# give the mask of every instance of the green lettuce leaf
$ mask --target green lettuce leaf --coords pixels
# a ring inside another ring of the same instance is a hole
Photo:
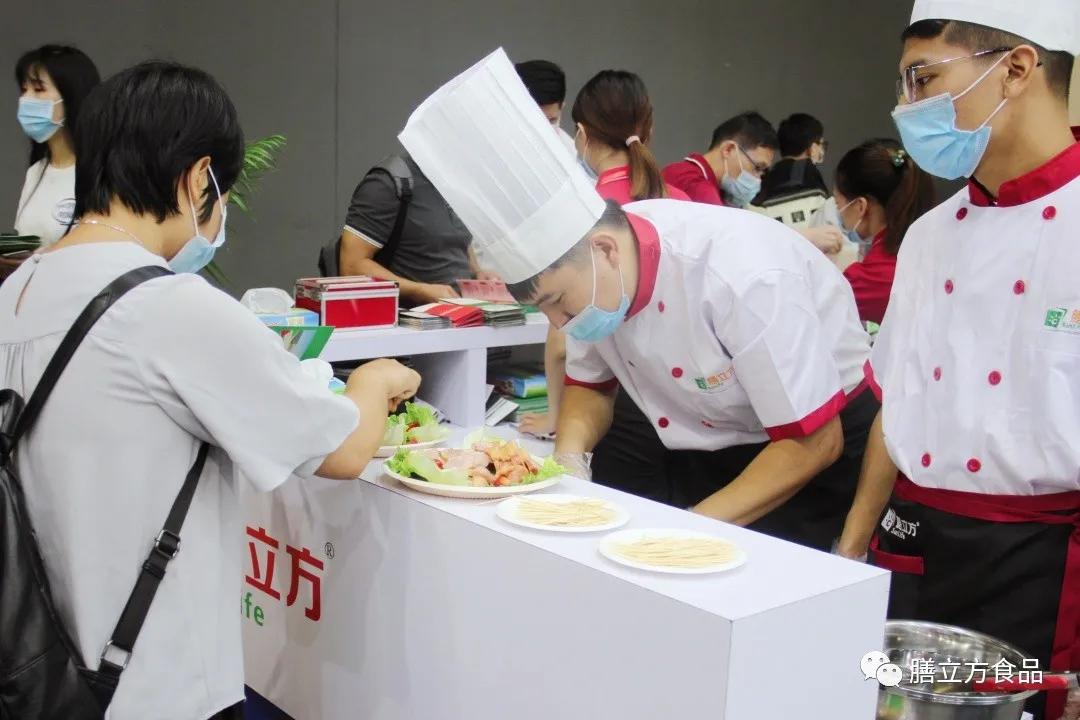
[[[400,475],[407,477],[420,479],[439,484],[466,486],[470,484],[467,473],[463,470],[440,470],[433,459],[420,452],[403,450],[399,450],[386,464],[387,468]]]
[[[406,441],[406,425],[404,421],[404,414],[400,415],[390,415],[386,421],[386,427],[382,443],[383,447],[404,445]]]
[[[437,424],[432,425],[422,425],[407,431],[408,440],[415,443],[433,442],[445,439],[449,434],[449,429]]]
[[[550,456],[544,459],[538,472],[528,476],[523,479],[523,484],[530,484],[543,481],[554,477],[569,473],[568,469],[562,466],[553,459],[554,458]]]
[[[438,425],[438,421],[433,410],[428,406],[407,402],[405,405],[405,411],[404,416],[406,425],[414,424],[419,426]]]

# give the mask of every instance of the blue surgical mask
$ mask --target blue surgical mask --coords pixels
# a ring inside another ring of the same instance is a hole
[[[593,273],[593,290],[591,303],[562,327],[563,331],[575,339],[587,343],[596,343],[612,335],[618,328],[628,312],[630,305],[630,298],[625,294],[622,272],[620,268],[620,289],[621,299],[618,309],[611,311],[601,309],[596,304],[597,279],[595,257],[594,251],[590,250]]]
[[[193,202],[189,199],[195,232],[194,236],[184,244],[169,262],[169,267],[176,273],[197,273],[210,263],[217,249],[223,245],[226,237],[225,230],[227,215],[226,207],[222,200],[221,192],[212,170],[208,168],[209,174],[218,196],[218,202],[221,206],[221,224],[218,233],[213,242],[206,239],[201,233],[198,226],[198,217]]]
[[[63,121],[55,122],[52,118],[55,105],[62,103],[62,99],[54,101],[24,97],[19,98],[17,118],[27,136],[37,143],[44,143],[54,135],[63,125]]]
[[[734,205],[740,207],[748,205],[761,191],[762,180],[744,168],[741,157],[742,149],[738,148],[740,154],[736,156],[740,167],[740,173],[736,179],[732,180],[726,172],[721,180],[721,186],[725,195],[730,198]]]
[[[863,219],[861,217],[854,227],[849,230],[844,225],[842,213],[854,204],[857,198],[850,201],[843,207],[838,209],[838,215],[840,223],[840,229],[845,235],[849,242],[861,245],[863,241],[857,230]]]
[[[947,93],[906,105],[897,106],[892,114],[905,148],[920,167],[935,176],[948,180],[971,177],[984,156],[990,140],[991,130],[989,123],[1008,101],[1006,97],[976,130],[963,130],[956,127],[955,101],[962,97],[984,80],[1007,55],[999,59],[966,89],[954,97]]]
[[[598,179],[598,175],[586,161],[583,157],[587,151],[588,143],[587,139],[581,154],[576,156],[578,163],[585,172],[590,181],[594,182]]]

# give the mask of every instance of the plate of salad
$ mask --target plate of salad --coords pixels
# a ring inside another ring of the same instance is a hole
[[[405,413],[393,414],[388,417],[382,445],[376,453],[376,458],[390,458],[403,449],[416,450],[435,447],[443,443],[450,434],[449,429],[439,424],[434,412],[429,406],[416,403],[405,403]]]
[[[386,473],[408,487],[425,493],[448,497],[465,498],[498,498],[538,491],[555,485],[567,471],[550,457],[543,459],[535,457],[515,442],[475,433],[467,438],[462,448],[401,449],[384,464]]]

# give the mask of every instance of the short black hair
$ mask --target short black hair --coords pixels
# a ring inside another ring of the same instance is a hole
[[[94,63],[84,52],[73,46],[49,44],[24,53],[15,64],[15,81],[20,90],[37,80],[42,69],[48,74],[63,100],[64,116],[64,126],[73,135],[78,123],[83,102],[93,88],[100,84],[100,75]],[[31,165],[48,156],[48,144],[31,141],[30,161]]]
[[[76,219],[89,212],[104,213],[115,198],[134,213],[152,215],[159,222],[180,212],[176,192],[183,174],[201,158],[208,155],[214,175],[222,194],[232,187],[240,173],[244,154],[244,140],[234,105],[222,87],[207,72],[169,62],[149,61],[121,71],[97,87],[85,101],[82,120],[75,131],[76,171]],[[216,189],[209,182],[200,219],[205,222],[212,212]]]
[[[735,140],[746,150],[752,150],[761,147],[767,147],[775,150],[779,149],[779,142],[775,129],[761,114],[755,111],[748,111],[735,116],[718,126],[713,133],[710,146],[710,150],[729,140]]]
[[[602,228],[617,230],[630,228],[629,220],[619,204],[611,200],[607,200],[604,213],[591,230],[563,255],[543,271],[523,281],[507,285],[511,295],[520,302],[526,303],[532,299],[536,292],[538,279],[544,273],[562,266],[581,257],[588,248],[588,239],[598,230]]]
[[[533,98],[538,105],[546,105],[555,103],[564,104],[566,95],[566,80],[564,71],[555,63],[545,60],[532,60],[515,64],[515,69]]]
[[[1052,92],[1067,102],[1069,98],[1072,74],[1075,58],[1071,53],[1064,51],[1049,51],[1036,43],[1017,35],[975,23],[941,19],[928,19],[914,23],[903,32],[901,40],[918,39],[926,40],[941,37],[948,43],[966,48],[972,52],[990,51],[1000,48],[1014,48],[1020,45],[1030,45],[1037,51],[1039,59],[1045,69],[1048,84]]]
[[[794,113],[780,123],[777,132],[780,152],[783,157],[795,157],[807,152],[814,143],[822,141],[824,137],[824,127],[820,120],[808,114],[802,113]]]

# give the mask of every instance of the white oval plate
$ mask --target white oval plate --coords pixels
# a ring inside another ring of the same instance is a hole
[[[446,443],[449,437],[438,440],[397,446],[384,446],[379,448],[374,456],[376,458],[391,458],[400,450],[404,449],[409,451],[416,450],[421,450],[440,446]]]
[[[673,529],[654,529],[630,529],[612,533],[601,540],[599,550],[602,555],[613,562],[632,568],[653,572],[684,575],[696,575],[717,573],[734,569],[743,565],[747,560],[745,552],[735,544],[725,538],[691,530]],[[644,537],[675,538],[697,538],[722,540],[734,545],[737,555],[732,561],[717,565],[698,568],[673,567],[645,564],[622,557],[612,549],[614,545],[638,541]]]
[[[436,483],[405,477],[384,466],[384,473],[408,487],[432,495],[455,498],[488,499],[493,499],[534,492],[551,487],[557,484],[562,476],[558,476],[532,484],[495,487],[482,487],[451,485]]]
[[[579,533],[609,531],[620,528],[629,521],[631,515],[621,506],[608,500],[603,500],[606,506],[615,511],[616,515],[610,522],[601,525],[589,526],[557,526],[532,523],[521,519],[517,517],[517,508],[522,499],[518,497],[511,497],[499,504],[496,509],[497,516],[508,523],[525,528],[552,532],[573,533]],[[557,503],[600,498],[590,498],[583,496],[564,494],[546,494],[537,499]]]

